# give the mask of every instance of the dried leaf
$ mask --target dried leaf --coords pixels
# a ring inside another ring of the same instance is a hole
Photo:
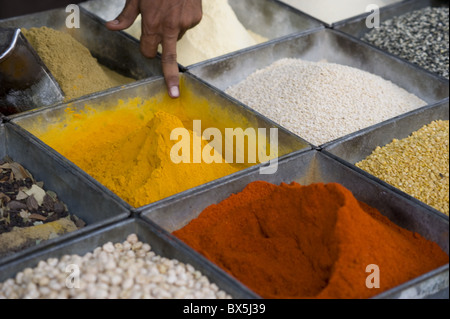
[[[10,168],[11,168],[15,178],[19,180],[25,179],[28,178],[32,178],[31,174],[22,166],[19,164],[15,162],[11,162],[13,163],[9,163]],[[5,165],[7,165],[6,163]]]
[[[30,213],[25,210],[21,210],[19,214],[24,220],[29,218],[30,214]]]
[[[35,184],[29,189],[24,191],[26,194],[30,196],[33,195],[34,197],[37,201],[39,206],[41,206],[43,202],[44,197],[46,193],[44,190]]]
[[[28,196],[24,191],[20,190],[19,191],[16,197],[16,200],[22,200],[28,198]]]

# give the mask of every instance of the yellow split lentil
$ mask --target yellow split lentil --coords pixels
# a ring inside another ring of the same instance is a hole
[[[449,216],[449,121],[438,120],[431,123],[414,132],[408,137],[402,140],[394,139],[393,142],[383,147],[377,147],[372,154],[362,161],[355,165],[399,189],[415,198],[440,211]]]

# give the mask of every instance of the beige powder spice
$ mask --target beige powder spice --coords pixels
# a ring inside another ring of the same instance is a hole
[[[105,71],[105,67],[101,66],[98,62],[91,54],[89,50],[67,33],[43,26],[45,27],[38,28],[22,29],[22,32],[27,39],[46,65],[60,86],[65,95],[65,101],[132,82],[134,79],[125,77],[111,70]]]
[[[22,228],[16,227],[11,231],[6,233],[0,234],[0,257],[10,253],[19,251],[28,247],[34,246],[38,242],[47,240],[58,237],[64,234],[75,231],[78,229],[69,216],[55,221],[44,224]]]

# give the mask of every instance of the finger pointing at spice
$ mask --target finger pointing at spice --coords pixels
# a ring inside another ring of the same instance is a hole
[[[176,49],[177,42],[184,34],[187,30],[192,28],[200,22],[202,17],[202,5],[201,0],[157,0],[153,1],[135,0],[127,0],[125,7],[116,20],[107,23],[107,27],[112,30],[124,30],[132,25],[139,13],[142,15],[142,32],[140,46],[141,51],[143,55],[149,58],[156,57],[159,45],[162,45],[162,63],[163,71],[169,93],[172,98],[179,98],[179,72]]]

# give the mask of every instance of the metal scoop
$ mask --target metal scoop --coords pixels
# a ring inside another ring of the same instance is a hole
[[[19,29],[5,28],[0,28],[0,113],[7,115],[15,114],[30,110],[35,108],[54,104],[63,101],[64,97],[62,90],[45,65],[38,55],[23,35]]]

